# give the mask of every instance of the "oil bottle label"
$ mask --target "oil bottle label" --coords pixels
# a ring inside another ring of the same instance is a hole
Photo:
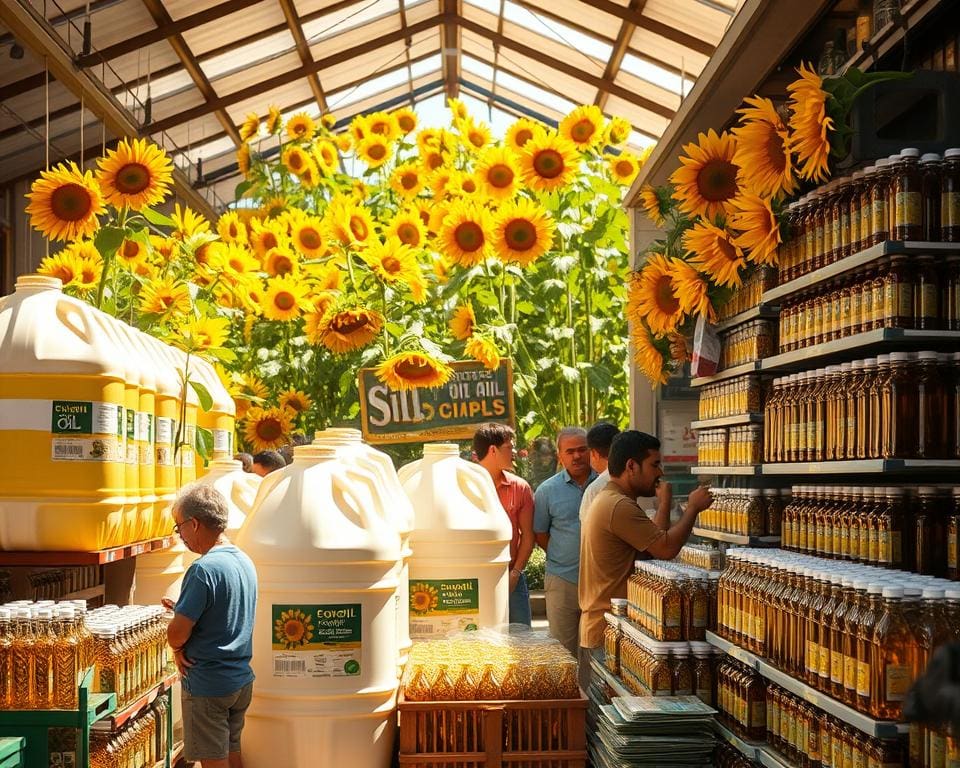
[[[887,664],[885,670],[886,701],[890,702],[903,701],[912,682],[910,667],[906,665],[894,664]]]
[[[124,458],[121,449],[123,435],[121,417],[123,407],[112,403],[71,401],[51,401],[50,406],[50,428],[52,440],[52,461],[124,462]],[[17,403],[23,401],[7,401]]]
[[[857,693],[859,697],[870,697],[870,667],[868,663],[859,661],[857,663]]]
[[[137,428],[137,423],[136,412],[128,408],[125,413],[126,452],[125,459],[126,464],[138,464]]]
[[[273,656],[273,676],[291,678],[326,678],[356,676],[361,673],[362,643],[362,606],[358,604],[340,604],[304,605],[272,604],[271,644]]]
[[[920,226],[923,220],[922,213],[922,195],[918,192],[905,192],[901,191],[896,193],[895,220],[896,226]]]
[[[842,684],[843,674],[843,654],[832,650],[831,655],[831,681],[838,684]]]
[[[943,768],[946,764],[947,752],[946,743],[946,739],[943,733],[932,731],[928,731],[929,737],[929,760],[928,765],[932,768]]]
[[[153,456],[153,443],[155,438],[154,425],[154,415],[149,413],[137,412],[137,427],[139,446],[139,458],[138,460],[140,464],[150,464],[154,463]]]
[[[410,579],[410,636],[414,639],[428,639],[444,635],[452,631],[471,631],[479,628],[479,579],[460,579],[436,580]]]
[[[860,748],[854,747],[852,751],[852,760],[853,768],[866,768],[867,763],[866,760],[866,756]]]
[[[155,462],[157,466],[174,466],[173,446],[175,430],[175,421],[167,417],[158,417],[156,420],[156,455]]]
[[[213,439],[213,449],[215,453],[233,454],[232,445],[233,432],[222,429],[212,429]]]

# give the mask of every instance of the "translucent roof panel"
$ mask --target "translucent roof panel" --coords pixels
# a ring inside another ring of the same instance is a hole
[[[94,51],[82,52],[82,29],[87,0],[27,0],[35,10],[46,15],[63,44],[92,79],[101,81],[149,135],[166,146],[185,167],[203,159],[215,190],[231,190],[236,181],[235,149],[240,139],[237,127],[249,112],[263,115],[272,104],[286,114],[303,110],[315,116],[333,110],[342,120],[369,109],[389,109],[414,102],[424,124],[448,122],[444,100],[456,95],[500,132],[520,114],[554,124],[578,104],[598,104],[607,116],[622,115],[634,128],[629,144],[639,149],[660,137],[744,0],[477,0],[229,0],[90,0]],[[0,155],[15,155],[32,142],[46,102],[42,84],[43,58],[29,54],[0,68]],[[62,89],[50,98],[60,145],[80,146],[77,98]],[[11,177],[0,164],[0,183]],[[63,18],[63,12],[78,11],[71,19]]]

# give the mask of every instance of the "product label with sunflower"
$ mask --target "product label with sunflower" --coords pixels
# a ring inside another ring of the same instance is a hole
[[[459,579],[433,580],[415,579],[410,581],[410,636],[414,639],[420,639],[442,635],[452,631],[467,631],[476,630],[479,625],[479,579]]]
[[[272,609],[272,645],[274,677],[302,677],[319,678],[357,676],[361,670],[362,628],[360,604],[343,604],[303,605],[273,604]]]
[[[70,401],[54,401],[50,404],[51,416],[50,427],[52,435],[52,461],[74,461],[119,462],[124,460],[121,451],[123,431],[123,407],[113,403]]]

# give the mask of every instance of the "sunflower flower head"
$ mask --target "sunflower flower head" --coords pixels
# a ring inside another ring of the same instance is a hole
[[[122,139],[115,149],[108,151],[105,157],[98,159],[97,178],[106,201],[118,209],[125,207],[137,211],[164,201],[172,181],[172,163],[164,150],[145,139]]]
[[[600,108],[594,105],[583,105],[575,108],[561,121],[558,131],[560,135],[576,145],[582,152],[595,148],[604,139],[604,119]]]
[[[298,416],[303,414],[312,407],[313,401],[307,393],[293,388],[280,393],[278,400],[280,408],[292,411]]]
[[[404,284],[409,285],[420,275],[420,268],[412,249],[395,237],[388,237],[383,243],[376,238],[361,252],[361,256],[376,277],[388,285]]]
[[[611,154],[605,155],[611,176],[617,183],[628,187],[636,177],[640,170],[641,165],[638,157],[631,152],[623,151],[616,155]]]
[[[168,276],[143,285],[140,294],[140,308],[143,313],[157,315],[164,319],[181,316],[188,314],[192,305],[188,284],[172,276]]]
[[[401,132],[395,113],[389,113],[381,111],[366,115],[366,125],[369,133],[379,136],[388,144],[393,142],[400,136]]]
[[[196,235],[209,232],[211,226],[202,215],[198,214],[188,207],[183,207],[177,202],[171,218],[175,226],[170,236],[182,242],[188,240]]]
[[[683,234],[683,245],[687,252],[694,255],[688,260],[710,277],[712,281],[720,285],[730,287],[738,287],[742,281],[740,270],[746,265],[742,248],[734,243],[732,235],[727,231],[707,221],[700,221]]]
[[[490,147],[482,153],[476,165],[475,176],[479,181],[482,190],[487,197],[499,203],[514,197],[519,189],[521,177],[520,167],[515,153],[506,147]]]
[[[265,121],[265,127],[268,134],[275,135],[279,133],[282,127],[282,117],[280,109],[274,105],[270,105],[268,108],[268,115]]]
[[[740,234],[733,240],[734,244],[744,250],[748,259],[757,265],[776,265],[778,261],[778,248],[781,242],[779,223],[771,207],[770,201],[755,194],[745,193],[735,200],[735,209],[728,221],[728,226]]]
[[[663,200],[659,191],[655,188],[648,184],[644,184],[640,190],[640,197],[641,207],[654,224],[659,227],[663,225],[665,220]]]
[[[789,109],[791,114],[789,120],[790,136],[788,142],[789,149],[796,157],[799,168],[798,173],[804,180],[821,182],[829,176],[830,132],[834,126],[832,118],[827,116],[826,102],[829,94],[823,89],[823,80],[809,67],[802,62],[797,71],[801,77],[786,87],[790,95]]]
[[[260,128],[260,117],[255,113],[249,113],[239,128],[239,134],[242,142],[246,142],[258,135]]]
[[[309,311],[313,308],[307,296],[308,288],[303,283],[288,275],[269,278],[267,282],[266,291],[261,303],[263,314],[266,319],[281,321],[292,321],[300,317],[303,312]]]
[[[323,257],[329,251],[325,240],[322,221],[312,216],[302,218],[294,227],[291,239],[292,246],[309,258],[314,259]]]
[[[527,118],[520,118],[507,129],[504,141],[504,145],[518,154],[523,150],[526,144],[538,134],[544,131],[543,125]]]
[[[408,201],[414,199],[421,191],[425,185],[424,173],[422,167],[414,163],[407,163],[397,167],[391,175],[390,180],[391,188],[403,199]]]
[[[367,137],[359,142],[356,149],[357,156],[366,163],[369,168],[378,168],[390,160],[392,153],[391,141],[381,134],[370,133]]]
[[[554,222],[545,209],[530,199],[523,197],[507,203],[500,207],[495,219],[493,235],[493,247],[498,258],[505,262],[517,262],[522,267],[527,267],[549,250],[552,244],[555,228]]]
[[[385,233],[388,237],[392,236],[397,238],[403,243],[414,248],[421,248],[425,244],[427,236],[427,227],[416,210],[404,209],[399,211],[388,223]]]
[[[647,260],[644,266],[634,277],[637,293],[637,310],[652,331],[658,335],[663,335],[674,331],[683,318],[683,312],[679,300],[675,294],[671,279],[671,266],[669,260],[661,254],[653,254]]]
[[[499,367],[501,358],[500,353],[495,342],[487,334],[482,335],[473,335],[467,340],[464,351],[466,355],[477,361],[482,363],[487,370],[495,370]]]
[[[626,142],[629,137],[632,130],[632,126],[629,121],[621,117],[615,116],[610,121],[607,128],[607,142],[613,146],[618,146]]]
[[[383,326],[384,318],[379,312],[362,306],[333,307],[328,310],[322,321],[319,335],[321,344],[335,354],[344,354],[367,346],[378,336]]]
[[[493,224],[490,214],[485,208],[465,200],[458,200],[453,203],[442,222],[438,234],[439,245],[448,259],[468,268],[484,262],[491,253]]]
[[[675,188],[673,196],[679,203],[680,209],[692,216],[699,216],[711,220],[732,210],[732,202],[739,192],[738,177],[740,169],[733,160],[736,150],[736,140],[733,135],[725,132],[719,135],[711,128],[706,134],[700,132],[697,143],[687,144],[684,148],[686,156],[680,158],[681,166],[669,177]]]
[[[471,301],[467,301],[456,307],[449,324],[451,332],[455,339],[465,341],[472,336],[476,327],[476,318]]]
[[[224,317],[209,317],[202,315],[200,316],[191,316],[177,327],[177,333],[170,338],[172,342],[186,351],[193,353],[201,353],[214,349],[218,349],[223,347],[229,335],[230,325],[229,319]]]
[[[295,114],[287,121],[286,130],[287,136],[291,139],[306,142],[311,140],[316,132],[316,125],[313,119],[305,112],[300,112]]]
[[[99,226],[98,216],[105,212],[101,188],[91,172],[81,172],[75,163],[68,161],[48,170],[41,171],[40,178],[33,182],[27,197],[30,201],[25,210],[30,216],[31,226],[53,241],[71,241],[81,237],[91,237]]]
[[[392,389],[400,391],[443,386],[453,375],[453,369],[445,362],[423,351],[402,351],[383,361],[374,369],[377,379]]]
[[[235,211],[229,211],[221,216],[217,222],[217,231],[222,241],[226,243],[239,243],[244,244],[248,241],[246,226]]]
[[[534,191],[553,191],[568,186],[576,176],[580,161],[580,155],[575,144],[555,133],[540,132],[525,144],[520,155],[521,168],[524,181]]]
[[[696,317],[702,316],[715,323],[716,315],[708,294],[709,284],[702,274],[684,260],[673,257],[670,261],[670,276],[672,288],[682,310],[685,314]]]
[[[639,370],[651,383],[651,387],[655,389],[658,384],[667,384],[671,371],[670,365],[669,342],[666,338],[657,338],[643,322],[632,324],[630,336],[634,360]]]
[[[761,196],[779,196],[792,194],[797,186],[794,174],[792,155],[789,149],[789,133],[770,99],[749,96],[745,101],[748,106],[738,110],[741,117],[740,124],[731,130],[738,142],[733,161],[741,168],[740,182],[745,188]]]
[[[274,450],[283,446],[289,441],[292,430],[292,414],[289,410],[278,407],[264,409],[258,406],[252,406],[245,412],[243,436],[246,442],[255,453],[267,450]]]
[[[392,113],[397,126],[403,135],[409,135],[416,130],[418,123],[418,119],[416,113],[408,107],[403,107],[396,110]]]

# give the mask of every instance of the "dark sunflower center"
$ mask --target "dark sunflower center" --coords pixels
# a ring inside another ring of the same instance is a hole
[[[676,313],[679,308],[679,303],[672,290],[671,281],[670,276],[664,275],[657,280],[655,291],[656,302],[660,310],[666,314],[671,315]]]
[[[299,153],[293,152],[289,157],[289,162],[291,169],[298,170],[304,166],[303,157]]]
[[[244,267],[243,262],[237,259],[234,259],[229,262],[230,267],[236,272],[244,272]]]
[[[322,239],[319,232],[311,228],[300,230],[300,242],[307,250],[314,250],[322,246]]]
[[[420,210],[418,213],[422,223],[426,226],[429,225],[430,217],[429,211],[424,210]]]
[[[419,230],[414,226],[410,224],[402,224],[397,229],[397,236],[404,244],[414,246],[419,245]]]
[[[471,132],[468,137],[470,142],[476,147],[480,148],[484,146],[485,142],[485,138],[483,134],[478,132]]]
[[[228,229],[228,234],[231,238],[235,239],[239,237],[239,230],[237,224],[234,222],[230,222]]]
[[[368,324],[367,318],[363,316],[356,316],[349,314],[342,317],[335,318],[330,324],[331,328],[336,332],[345,335],[349,335],[365,328]]]
[[[580,120],[571,127],[571,137],[578,143],[582,143],[590,140],[595,132],[596,126],[588,119],[585,118]]]
[[[69,183],[61,186],[54,191],[50,199],[50,206],[53,213],[58,219],[69,221],[77,221],[87,216],[91,211],[93,203],[90,193],[84,186],[74,183]]]
[[[56,275],[62,282],[65,285],[73,281],[75,274],[69,267],[62,265],[58,269]]]
[[[619,160],[616,164],[616,171],[619,176],[625,177],[630,175],[633,170],[633,166],[631,162],[626,160]]]
[[[406,190],[411,190],[417,187],[418,177],[416,173],[406,173],[401,176],[401,186]]]
[[[285,275],[291,272],[293,268],[293,264],[290,258],[284,255],[279,255],[275,257],[274,264],[274,270],[277,275]]]
[[[525,251],[531,248],[537,242],[536,229],[531,221],[524,219],[514,219],[507,224],[504,231],[504,236],[507,244],[512,250]]]
[[[207,264],[209,260],[209,253],[210,243],[204,243],[195,250],[195,259],[198,264]]]
[[[166,309],[168,309],[173,305],[174,301],[174,296],[171,294],[162,294],[158,296],[160,304]]]
[[[471,194],[476,192],[476,183],[474,179],[468,178],[463,182],[461,186],[464,192]]]
[[[359,216],[351,216],[349,225],[351,232],[356,239],[362,241],[367,239],[369,232],[367,225]]]
[[[268,232],[263,235],[262,242],[263,247],[269,250],[270,249],[278,247],[279,244],[278,239],[274,233]]]
[[[725,239],[717,238],[716,245],[718,250],[727,260],[732,261],[736,260],[737,258],[736,250],[732,243]]]
[[[371,124],[371,132],[376,134],[385,135],[389,134],[389,128],[386,122],[382,121]]]
[[[531,139],[533,138],[533,133],[528,129],[521,129],[516,133],[515,137],[515,141],[517,146],[522,147]]]
[[[391,274],[396,274],[400,272],[402,268],[401,262],[396,258],[392,256],[385,257],[381,263],[384,270]]]
[[[294,297],[291,293],[283,291],[277,294],[274,300],[275,306],[282,311],[287,311],[293,308],[296,302]]]
[[[259,438],[264,441],[274,441],[280,439],[283,433],[282,425],[279,420],[272,418],[265,418],[258,422],[256,428],[256,432]]]
[[[133,259],[139,255],[140,249],[139,244],[133,241],[125,240],[122,246],[121,252],[122,258]]]
[[[533,166],[538,175],[547,179],[552,179],[557,177],[564,171],[564,161],[562,155],[555,150],[547,149],[537,153],[533,162]]]
[[[427,160],[427,164],[430,169],[434,170],[440,167],[443,162],[442,158],[439,153],[433,153],[428,156]]]
[[[767,157],[770,163],[777,172],[783,172],[786,166],[786,153],[783,139],[777,131],[771,129],[768,137],[767,146]]]
[[[116,186],[118,191],[124,194],[136,194],[147,188],[150,184],[151,176],[148,168],[140,163],[128,163],[120,169],[116,176]]]
[[[498,164],[490,167],[487,173],[487,180],[490,185],[496,188],[501,189],[507,188],[513,183],[515,176],[514,172],[508,165],[502,164]]]
[[[474,251],[482,247],[484,240],[484,236],[482,228],[477,223],[468,221],[457,226],[454,233],[454,238],[456,243],[461,250],[468,251]]]
[[[697,184],[700,195],[707,200],[713,202],[729,200],[736,196],[737,190],[736,176],[740,168],[731,162],[725,160],[713,159],[704,164],[697,176]]]
[[[416,380],[428,378],[434,374],[434,370],[428,361],[421,358],[414,358],[401,361],[396,365],[395,370],[396,374],[402,378],[409,380]],[[429,596],[424,596],[425,600],[429,600]]]
[[[407,134],[415,128],[415,123],[412,117],[406,115],[402,115],[398,120],[399,127]]]
[[[383,159],[386,155],[386,147],[380,144],[372,144],[368,149],[368,154],[371,158],[375,160],[379,160]]]

